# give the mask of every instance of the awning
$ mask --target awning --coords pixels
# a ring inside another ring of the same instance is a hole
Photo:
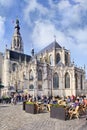
[[[28,94],[30,92],[26,89],[22,90],[25,91],[23,92]]]
[[[17,90],[17,93],[23,93],[23,90]]]
[[[3,87],[5,86],[0,84],[0,89],[3,88],[5,88]]]
[[[15,93],[17,91],[13,90],[10,90],[11,93]]]

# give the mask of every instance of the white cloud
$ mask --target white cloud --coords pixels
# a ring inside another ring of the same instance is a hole
[[[67,32],[69,36],[71,36],[75,39],[76,39],[78,44],[82,43],[80,44],[85,43],[87,43],[87,34],[86,36],[87,31],[87,27],[84,28],[79,28],[75,30],[76,29],[69,29],[68,32]]]
[[[48,0],[50,8],[48,8],[37,2],[37,0],[35,0],[29,1],[25,0],[27,3],[27,5],[24,10],[24,17],[27,22],[29,26],[34,25],[31,34],[32,35],[31,39],[33,43],[35,48],[39,48],[39,50],[44,47],[50,43],[54,41],[54,35],[56,35],[56,39],[61,46],[65,46],[65,48],[70,49],[70,51],[78,57],[83,51],[83,55],[86,56],[87,54],[87,36],[86,38],[87,28],[85,23],[83,23],[83,22],[84,15],[86,14],[87,6],[87,0],[72,0],[77,4],[70,4],[72,3],[68,0],[59,0],[61,1],[55,0]],[[35,11],[38,10],[38,16],[33,22],[32,19],[32,13],[34,17],[35,15]],[[85,19],[84,19],[85,21],[87,20]],[[44,18],[42,17],[45,16]],[[83,26],[84,24],[84,28]],[[84,48],[84,52],[83,50]]]
[[[87,0],[73,0],[74,2],[78,2],[78,3],[83,5],[86,6],[87,2]]]
[[[5,38],[4,39],[5,32],[5,18],[0,16],[0,51],[3,52],[4,50],[5,44],[4,46]]]
[[[0,0],[0,5],[4,7],[10,7],[12,5],[13,1],[14,0]]]
[[[4,18],[0,16],[0,40],[2,40],[4,36],[5,32],[5,18]]]
[[[68,0],[64,1],[66,0],[61,0],[59,4],[58,3],[58,8],[59,10],[66,9],[71,7],[71,5]]]
[[[72,29],[69,29],[68,32],[68,36],[71,36],[72,38],[75,39],[76,42],[75,43],[73,39],[73,41],[72,44],[73,44],[78,47],[76,47],[76,48],[79,53],[80,53],[84,52],[82,53],[86,55],[87,53],[87,34],[86,36],[87,31],[87,27],[83,28],[82,29],[80,28],[76,30]],[[72,49],[72,48],[71,47],[71,49]],[[83,50],[84,50],[84,51],[83,52]]]
[[[36,43],[36,48],[41,47],[41,48],[44,47],[54,41],[54,35],[56,35],[56,39],[59,43],[60,44],[64,46],[66,42],[65,43],[66,39],[66,38],[63,32],[57,30],[55,26],[49,21],[37,21],[35,25],[35,27],[32,34],[32,41],[35,46]]]
[[[49,4],[51,8],[51,11],[50,10],[51,14],[53,14],[55,19],[55,15],[56,13],[57,18],[59,14],[60,19],[59,17],[58,21],[59,19],[58,23],[64,28],[72,26],[70,27],[74,26],[73,27],[75,26],[76,27],[75,25],[77,25],[81,23],[83,19],[82,16],[85,14],[86,15],[85,13],[87,9],[87,5],[86,7],[87,3],[87,0],[75,0],[73,1],[77,4],[72,4],[68,1],[70,0],[61,0],[57,2],[56,1],[56,5],[55,2],[53,0],[49,0]],[[51,12],[56,12],[55,13],[54,15],[54,13]]]
[[[80,23],[81,21],[81,17],[80,12],[82,9],[78,4],[76,5],[71,5],[68,1],[68,0],[65,2],[65,0],[63,0],[58,4],[58,8],[59,12],[60,13],[62,18],[61,23],[63,26],[64,27],[69,27],[75,24],[75,25]]]
[[[78,45],[78,49],[79,49],[81,53],[83,53],[83,55],[87,55],[87,44],[85,43],[81,44]],[[84,50],[85,51],[83,51],[83,50]]]
[[[48,13],[48,9],[46,8],[42,5],[37,2],[37,0],[28,1],[25,0],[25,2],[27,2],[27,5],[24,10],[24,18],[25,20],[29,25],[33,23],[32,22],[31,19],[30,14],[34,12],[34,14],[37,9],[39,18],[43,15],[46,15]],[[33,17],[33,16],[32,15],[32,17]],[[33,22],[34,22],[34,21],[33,20]]]
[[[60,24],[63,28],[65,28],[71,26],[75,24],[75,25],[80,23],[82,20],[82,15],[83,15],[85,10],[84,8],[85,4],[82,4],[85,2],[82,2],[79,4],[72,5],[69,1],[70,0],[62,0],[58,2],[57,1],[55,5],[55,2],[52,0],[50,0],[48,1],[50,6],[50,9],[37,2],[37,0],[28,1],[26,0],[24,1],[27,2],[26,7],[24,9],[24,18],[27,23],[31,26],[33,24],[34,24],[35,21],[37,21],[37,19],[42,20],[44,20],[44,18],[51,21],[56,21],[56,23]],[[32,16],[33,17],[38,17],[36,19],[32,20]],[[35,13],[37,10],[38,12],[37,16],[36,15]],[[46,17],[43,18],[43,16],[44,16]],[[58,19],[55,18],[57,17]],[[55,24],[54,22],[52,23]],[[76,0],[78,1],[80,0]]]

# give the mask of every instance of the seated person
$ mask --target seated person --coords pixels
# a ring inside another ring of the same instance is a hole
[[[69,112],[69,114],[71,120],[73,116],[74,116],[78,118],[79,118],[79,106],[75,106],[77,107],[74,109],[69,109],[68,114]]]

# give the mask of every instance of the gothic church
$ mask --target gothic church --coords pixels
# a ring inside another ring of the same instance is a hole
[[[17,18],[14,30],[14,34],[12,38],[11,48],[9,50],[7,47],[4,54],[0,53],[0,76],[1,82],[4,86],[5,87],[1,89],[1,95],[8,95],[12,92],[23,92],[28,93],[34,96],[38,95],[55,96],[59,95],[60,96],[77,95],[81,94],[85,92],[85,84],[84,86],[85,78],[85,70],[76,66],[75,66],[74,62],[71,62],[70,55],[70,51],[59,45],[56,40],[44,48],[39,52],[36,54],[34,54],[34,49],[32,49],[32,51],[31,55],[28,55],[24,54],[24,50],[22,38],[20,32],[19,20]]]

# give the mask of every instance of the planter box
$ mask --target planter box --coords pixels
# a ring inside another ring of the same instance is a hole
[[[66,120],[66,112],[64,108],[60,106],[58,107],[56,107],[52,106],[50,110],[50,117],[53,118],[64,120]]]
[[[25,106],[26,102],[25,100],[23,103],[23,110],[25,110]]]
[[[7,98],[9,97],[5,98],[2,98],[2,103],[11,103],[11,98]]]
[[[36,114],[37,114],[37,106],[34,104],[25,104],[25,110],[27,113]]]

